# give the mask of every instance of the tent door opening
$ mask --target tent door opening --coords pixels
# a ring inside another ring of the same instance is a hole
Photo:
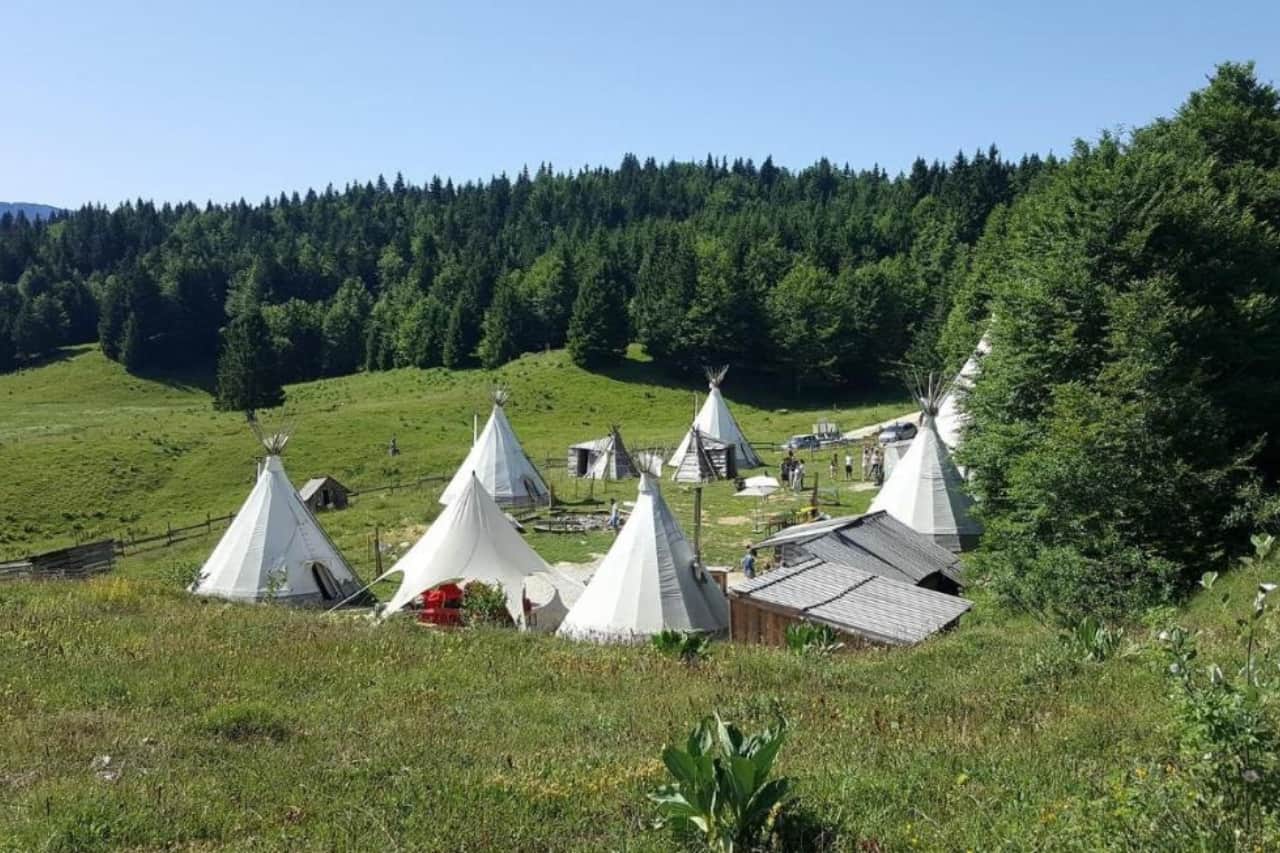
[[[327,601],[335,600],[340,597],[340,590],[334,578],[328,568],[323,563],[315,562],[310,566],[314,579],[323,599]]]
[[[590,451],[586,449],[576,449],[576,455],[575,476],[580,477],[586,476],[590,467]]]

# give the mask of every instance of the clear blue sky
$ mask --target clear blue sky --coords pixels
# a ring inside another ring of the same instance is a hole
[[[0,21],[0,102],[5,120],[0,148],[0,199],[68,205],[136,198],[227,201],[402,173],[418,184],[436,174],[464,181],[547,161],[560,168],[617,163],[625,152],[666,159],[773,155],[777,164],[799,168],[824,155],[839,163],[904,170],[916,155],[939,159],[994,142],[1008,155],[1069,151],[1072,139],[1170,114],[1222,59],[1254,59],[1262,79],[1280,81],[1280,1],[1040,4],[1032,2],[727,2],[435,3],[407,0],[325,3],[226,0],[212,3],[4,0]]]

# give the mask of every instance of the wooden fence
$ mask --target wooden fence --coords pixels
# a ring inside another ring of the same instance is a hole
[[[0,563],[0,580],[11,580],[32,578],[51,579],[82,578],[109,572],[115,567],[116,545],[114,540],[107,539],[31,556],[23,560]]]
[[[220,526],[229,525],[235,516],[235,512],[224,516],[214,517],[207,515],[205,521],[178,527],[166,524],[165,532],[146,536],[123,536],[115,541],[116,554],[123,556],[131,549],[135,551],[148,550],[158,547],[167,547],[182,541],[200,536],[205,536],[213,532],[215,525]]]

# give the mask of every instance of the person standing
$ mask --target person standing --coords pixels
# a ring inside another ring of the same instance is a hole
[[[616,498],[611,500],[610,512],[608,522],[608,527],[617,535],[621,525],[619,505]]]
[[[851,452],[846,448],[845,459],[845,477],[846,481],[851,481],[853,478],[853,457]]]
[[[741,561],[741,568],[743,573],[747,579],[751,579],[755,577],[756,558],[756,550],[753,548],[748,548],[747,552]]]
[[[829,467],[829,477],[833,482],[837,479],[838,473],[838,453],[833,453]]]
[[[871,460],[872,454],[871,447],[868,443],[864,443],[862,447],[861,479],[865,481],[870,479],[871,467]]]

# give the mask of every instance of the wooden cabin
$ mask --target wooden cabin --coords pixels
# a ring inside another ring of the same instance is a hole
[[[349,489],[331,476],[325,476],[309,480],[299,491],[299,496],[312,512],[318,512],[322,510],[339,510],[347,508],[349,501]]]

